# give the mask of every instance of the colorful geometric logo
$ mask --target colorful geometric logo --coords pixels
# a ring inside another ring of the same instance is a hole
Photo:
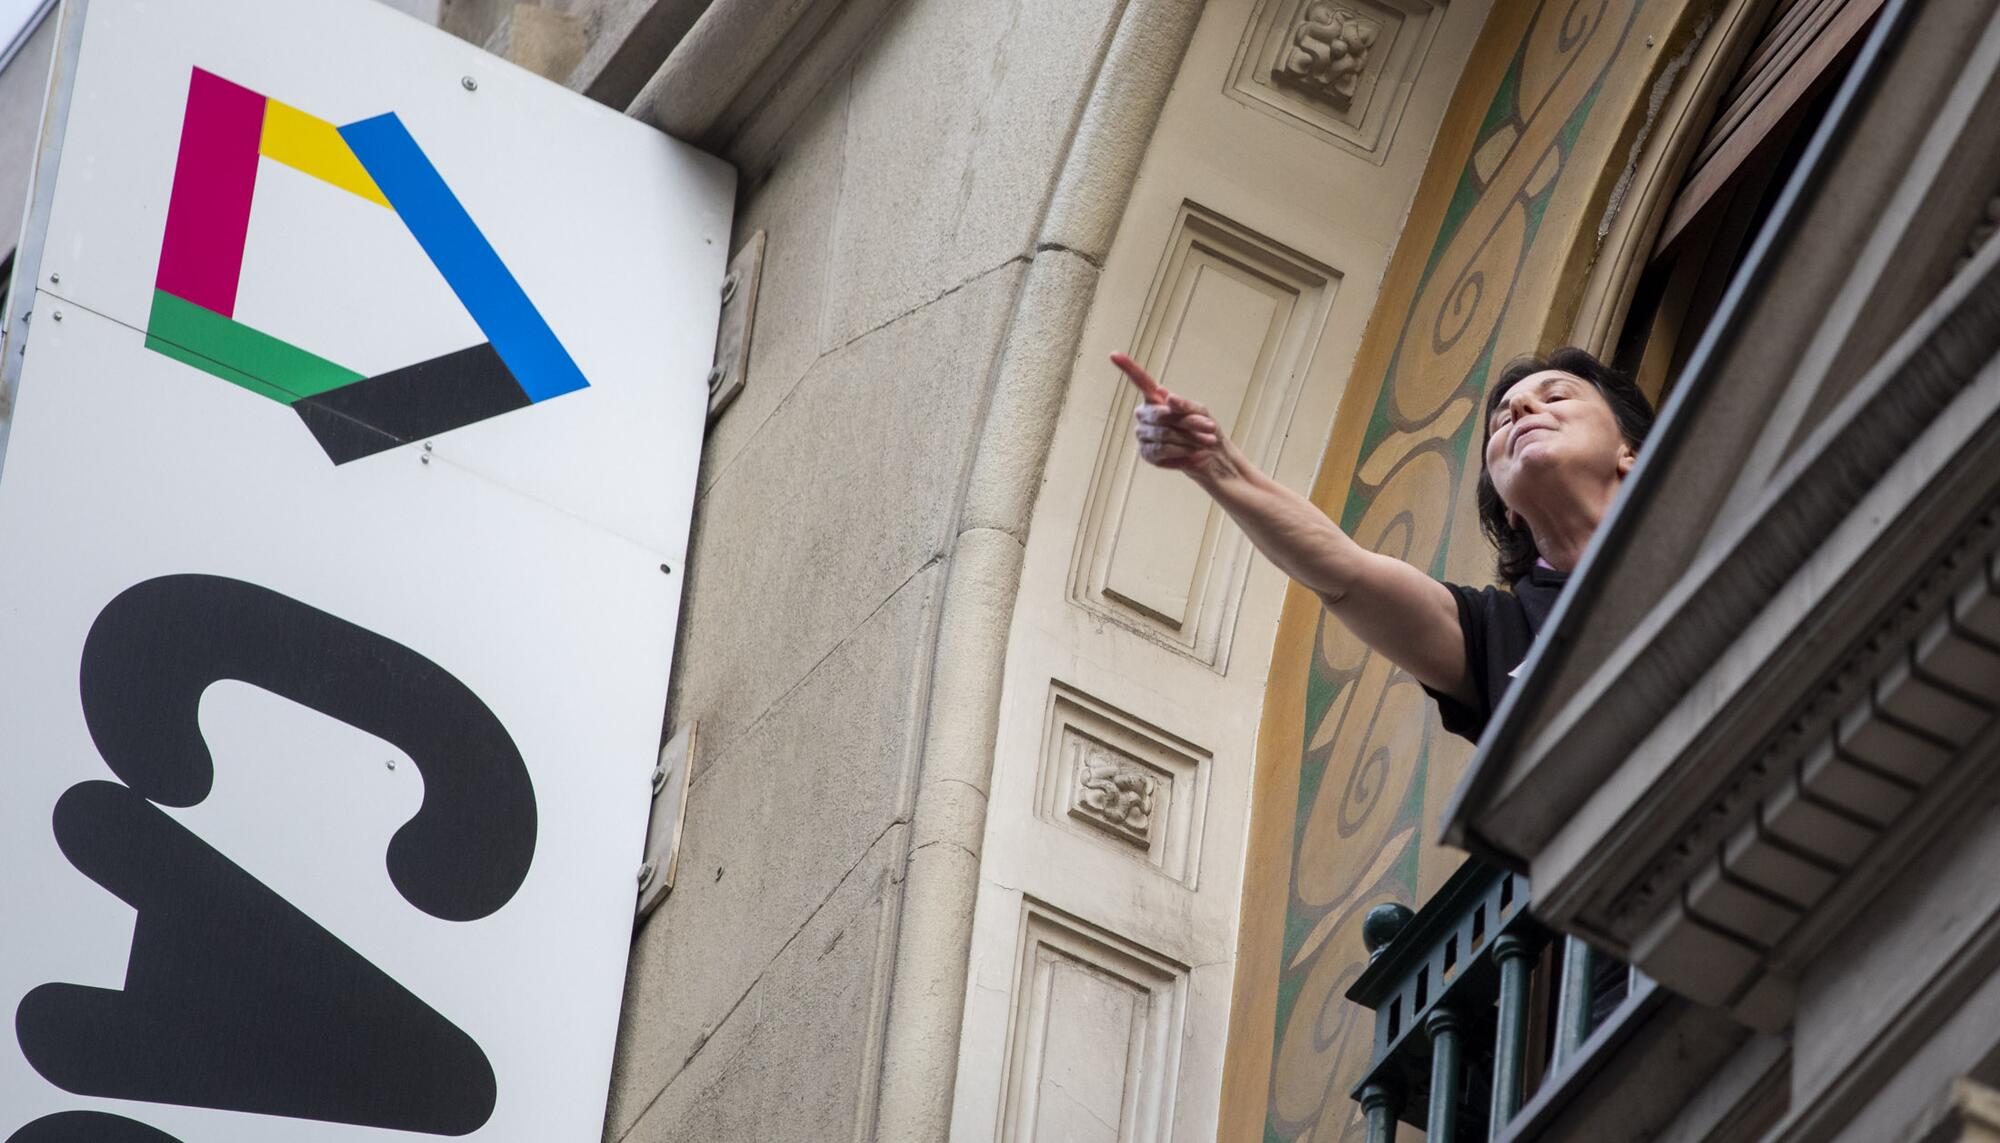
[[[589,387],[578,367],[420,147],[393,112],[339,127],[200,69],[194,68],[147,334],[146,347],[294,409],[333,463],[340,464]],[[264,156],[395,212],[488,340],[482,344],[367,377],[233,319],[260,160]]]

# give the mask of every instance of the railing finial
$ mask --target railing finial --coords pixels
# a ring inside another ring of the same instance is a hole
[[[1362,928],[1362,937],[1371,961],[1380,955],[1404,929],[1414,917],[1413,910],[1399,903],[1386,903],[1373,907],[1365,917]]]

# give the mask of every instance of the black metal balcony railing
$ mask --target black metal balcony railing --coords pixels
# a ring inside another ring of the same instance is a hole
[[[1528,880],[1470,860],[1417,912],[1390,904],[1372,910],[1363,929],[1371,963],[1346,995],[1377,1014],[1369,1071],[1353,1091],[1367,1118],[1369,1143],[1393,1143],[1399,1119],[1424,1130],[1430,1143],[1531,1138],[1541,1118],[1560,1106],[1562,1090],[1584,1081],[1592,1055],[1612,1025],[1624,1023],[1651,991],[1651,983],[1580,940],[1556,937],[1530,917]]]

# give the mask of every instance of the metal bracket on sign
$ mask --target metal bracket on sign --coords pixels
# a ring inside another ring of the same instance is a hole
[[[644,918],[669,894],[674,884],[685,813],[689,777],[697,739],[697,724],[691,721],[678,730],[661,749],[652,778],[651,811],[648,824],[643,862],[638,873],[637,917]]]
[[[707,419],[712,424],[744,389],[767,238],[766,232],[760,230],[753,233],[729,263],[727,275],[721,288],[723,300],[714,365],[708,376],[709,401]]]

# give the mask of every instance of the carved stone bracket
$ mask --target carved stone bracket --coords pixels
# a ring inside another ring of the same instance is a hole
[[[1099,744],[1086,742],[1076,770],[1076,786],[1069,812],[1073,816],[1103,829],[1144,849],[1151,848],[1154,795],[1159,785],[1157,777],[1137,764]]]
[[[1370,50],[1382,33],[1382,23],[1326,0],[1309,0],[1299,11],[1273,74],[1273,80],[1302,90],[1343,110],[1351,104],[1369,60]]]

